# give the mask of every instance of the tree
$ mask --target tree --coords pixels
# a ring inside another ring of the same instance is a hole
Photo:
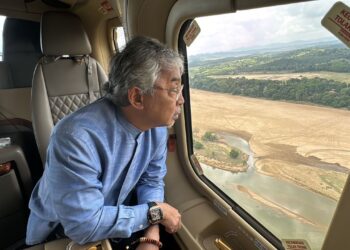
[[[218,140],[218,139],[215,133],[208,131],[203,135],[202,139],[206,141],[214,141]]]
[[[233,149],[232,149],[229,154],[229,156],[233,159],[235,159],[239,156],[239,152],[237,150]]]

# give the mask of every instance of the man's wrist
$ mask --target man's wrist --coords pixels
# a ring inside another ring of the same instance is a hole
[[[146,229],[145,232],[144,236],[148,238],[159,240],[160,239],[160,235],[159,226],[157,225],[152,225]]]
[[[157,246],[158,248],[162,248],[163,245],[161,241],[151,238],[146,237],[142,237],[140,238],[139,239],[139,243],[142,244],[150,244],[154,246]]]

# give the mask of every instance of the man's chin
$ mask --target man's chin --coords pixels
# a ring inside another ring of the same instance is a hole
[[[168,126],[166,127],[170,128],[174,125],[176,121],[179,117],[179,114],[175,114],[172,118],[165,126]]]
[[[168,129],[169,128],[173,127],[173,125],[174,125],[176,120],[172,120],[171,122],[167,124]]]

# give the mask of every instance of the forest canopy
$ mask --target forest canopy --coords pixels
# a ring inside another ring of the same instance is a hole
[[[190,65],[190,82],[192,88],[257,98],[263,98],[275,100],[282,100],[313,103],[338,108],[345,108],[350,109],[350,89],[348,83],[341,81],[317,77],[309,78],[304,77],[298,78],[291,78],[284,80],[258,79],[245,78],[242,74],[248,74],[256,73],[269,75],[274,73],[317,72],[333,72],[350,73],[350,49],[334,46],[314,47],[294,50],[285,52],[256,54],[247,56],[226,58],[214,60],[207,60],[197,61]],[[226,77],[216,78],[217,75]]]

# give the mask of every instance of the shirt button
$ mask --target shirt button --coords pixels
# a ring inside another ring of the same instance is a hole
[[[142,229],[143,227],[142,223],[139,227],[139,229]]]

